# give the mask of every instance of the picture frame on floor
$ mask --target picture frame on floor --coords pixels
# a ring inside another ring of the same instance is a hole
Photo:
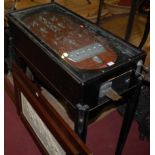
[[[22,70],[14,63],[13,64],[13,76],[15,92],[15,100],[17,109],[17,113],[32,136],[39,148],[43,154],[56,155],[62,155],[71,154],[76,155],[81,154],[86,155],[90,155],[92,154],[90,150],[88,148],[75,133],[63,119],[58,113],[48,102],[41,93],[34,83],[28,79]]]

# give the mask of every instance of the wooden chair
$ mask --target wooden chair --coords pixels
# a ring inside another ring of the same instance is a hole
[[[141,12],[142,12],[142,9],[145,4],[148,3],[149,6],[150,0],[132,0],[131,9],[129,15],[129,16],[126,32],[125,36],[125,40],[129,41],[131,34],[134,22],[135,17],[137,10]],[[142,48],[146,41],[150,30],[150,11],[143,11],[143,13],[147,15],[147,22],[145,26],[145,28],[142,39],[138,47],[141,48]],[[96,24],[99,25],[100,20],[101,16],[102,8],[103,10],[104,0],[100,0],[99,6],[97,19]]]

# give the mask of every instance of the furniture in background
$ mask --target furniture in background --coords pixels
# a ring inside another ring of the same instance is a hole
[[[132,31],[135,17],[137,11],[139,11],[142,12],[142,11],[141,11],[143,6],[145,5],[149,5],[150,3],[150,1],[148,0],[132,0],[131,8],[130,10],[128,22],[126,30],[126,33],[124,39],[125,37],[125,40],[129,41]],[[144,11],[143,12],[143,13],[145,12],[146,16],[147,16],[147,20],[146,25],[145,27],[143,36],[141,41],[139,45],[139,48],[142,48],[146,41],[149,33],[150,23],[150,12],[148,11]],[[99,25],[101,17],[101,13],[103,9],[104,4],[104,0],[100,0],[98,14],[96,24]]]

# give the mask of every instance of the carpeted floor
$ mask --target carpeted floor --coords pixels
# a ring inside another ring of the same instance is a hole
[[[5,125],[4,123],[5,131],[5,146],[4,151],[5,149],[5,155],[41,155],[41,154],[39,150],[33,141],[31,137],[26,129],[17,115],[16,110],[14,105],[9,97],[5,91]],[[120,128],[122,119],[116,111],[114,111],[103,119],[89,126],[88,133],[87,144],[92,151],[93,151],[94,155],[114,155],[114,152]],[[149,142],[145,141],[140,141],[138,135],[139,137],[138,127],[135,121],[133,124],[126,144],[122,155],[149,155]]]
[[[28,132],[19,118],[16,112],[16,110],[15,105],[14,105],[9,97],[5,91],[4,101],[5,99],[4,112],[4,150],[4,154],[7,155],[41,155],[41,154]]]
[[[93,151],[94,155],[113,155],[115,154],[115,150],[121,126],[122,121],[122,117],[119,115],[117,111],[115,111],[111,113],[103,119],[98,122],[95,123],[90,125],[89,127],[88,134],[87,144],[92,151]],[[133,123],[124,148],[122,155],[148,155],[150,154],[149,147],[149,142],[140,140],[139,137],[138,125],[136,121],[133,122]]]

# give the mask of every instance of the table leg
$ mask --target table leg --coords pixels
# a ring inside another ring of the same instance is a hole
[[[127,40],[127,42],[130,38],[133,26],[135,15],[137,7],[137,5],[139,1],[140,0],[132,0],[132,3],[130,12],[128,21],[127,28],[125,36],[125,40]]]
[[[140,83],[137,84],[137,88],[133,91],[131,95],[132,95],[130,99],[129,100],[128,104],[127,104],[125,113],[123,122],[122,127],[120,133],[119,139],[118,141],[116,150],[115,155],[121,155],[122,153],[123,148],[125,144],[129,131],[133,120],[136,109],[138,102],[138,100],[141,88],[141,82],[142,84],[141,80],[137,81]]]
[[[84,105],[78,104],[76,105],[77,109],[77,114],[78,112],[77,117],[75,123],[75,131],[81,139],[85,142],[86,142],[87,129],[88,123],[89,111],[89,107],[88,105]]]

